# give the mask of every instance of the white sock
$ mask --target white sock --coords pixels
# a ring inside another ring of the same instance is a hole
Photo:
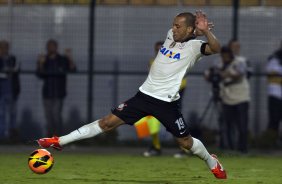
[[[210,155],[204,146],[201,141],[195,138],[193,138],[193,144],[191,149],[190,150],[192,153],[196,155],[200,158],[205,161],[209,168],[212,169],[216,167],[216,163],[217,163],[215,159]]]
[[[98,123],[99,120],[97,120],[89,124],[85,125],[78,129],[64,136],[60,137],[59,138],[59,144],[62,146],[72,142],[88,138],[93,137],[103,132],[103,131],[100,127]]]

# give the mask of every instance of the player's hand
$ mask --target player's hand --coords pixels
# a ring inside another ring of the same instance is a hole
[[[196,11],[196,30],[200,31],[198,32],[203,32],[203,33],[207,31],[209,31],[210,27],[209,29],[209,23],[205,13],[204,13],[201,11]]]
[[[204,32],[199,30],[200,29],[195,28],[195,29],[194,33],[196,37],[199,36],[203,36],[204,34]],[[213,30],[214,26],[215,25],[211,22],[208,23],[209,29],[210,31]]]

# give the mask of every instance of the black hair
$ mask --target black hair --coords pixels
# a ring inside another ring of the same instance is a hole
[[[268,57],[268,61],[270,61],[273,57],[274,59],[274,57],[278,59],[281,65],[282,65],[282,41],[281,39],[281,44],[279,49],[275,51],[273,51],[275,52]]]
[[[227,53],[228,54],[230,55],[232,59],[234,59],[234,55],[232,51],[229,46],[222,46],[220,53],[223,54]]]
[[[46,48],[49,44],[52,44],[56,46],[57,48],[58,46],[58,42],[54,39],[49,39],[46,44]]]
[[[277,58],[282,66],[282,48],[278,50],[273,54],[273,57]]]
[[[179,14],[175,17],[184,17],[186,20],[186,25],[189,26],[193,26],[191,27],[195,28],[196,16],[193,14],[189,12],[184,12]]]

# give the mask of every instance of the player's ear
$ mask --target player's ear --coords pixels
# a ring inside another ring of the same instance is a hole
[[[190,34],[194,32],[194,27],[190,26],[188,26],[187,29],[187,33]]]

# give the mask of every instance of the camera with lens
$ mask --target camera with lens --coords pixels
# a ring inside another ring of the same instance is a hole
[[[208,82],[210,82],[212,86],[212,91],[214,99],[215,100],[217,101],[220,100],[220,94],[219,96],[220,90],[220,83],[222,80],[222,78],[220,74],[220,69],[216,67],[210,67],[207,72],[207,76],[206,77]]]

